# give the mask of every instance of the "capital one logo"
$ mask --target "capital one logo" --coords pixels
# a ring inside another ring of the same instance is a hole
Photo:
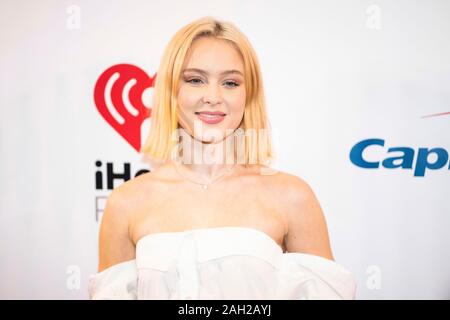
[[[446,169],[450,171],[449,154],[446,149],[439,147],[431,148],[423,147],[416,149],[406,146],[387,147],[384,157],[372,160],[367,159],[364,155],[365,151],[373,148],[378,149],[385,149],[385,139],[372,138],[363,140],[355,144],[350,151],[350,161],[356,166],[366,169],[378,169],[382,167],[386,169],[395,169],[412,170],[414,177],[424,177],[427,170],[431,170]],[[434,156],[434,160],[429,159]]]
[[[388,147],[385,159],[377,159],[374,161],[370,161],[363,156],[364,151],[376,148],[381,148],[385,146],[385,139],[372,138],[360,141],[353,146],[349,154],[350,160],[355,166],[366,169],[378,169],[382,167],[386,169],[400,169],[413,170],[414,177],[424,177],[427,170],[438,170],[447,168],[450,172],[449,152],[444,148],[439,147],[431,148],[422,147],[417,151],[413,148],[405,146],[393,147]],[[450,112],[443,112],[422,116],[422,118],[449,116]],[[436,158],[430,161],[430,157]]]
[[[102,73],[95,84],[94,93],[94,98],[95,104],[99,112],[109,125],[120,135],[139,153],[141,144],[141,128],[142,124],[147,118],[151,116],[151,97],[153,93],[154,82],[156,74],[151,77],[144,71],[138,67],[130,64],[118,64],[109,68]]]

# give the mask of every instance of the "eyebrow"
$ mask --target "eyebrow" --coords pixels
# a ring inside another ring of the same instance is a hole
[[[183,74],[185,72],[196,72],[206,75],[210,74],[206,71],[201,69],[195,68],[188,68],[183,70]],[[221,72],[220,75],[231,74],[238,74],[242,76],[245,76],[239,70],[233,69],[234,70],[229,70]]]

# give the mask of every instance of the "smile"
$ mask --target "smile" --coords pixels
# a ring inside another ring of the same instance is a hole
[[[223,120],[226,115],[224,114],[212,114],[200,113],[196,112],[197,117],[203,122],[207,124],[215,124],[219,123]]]

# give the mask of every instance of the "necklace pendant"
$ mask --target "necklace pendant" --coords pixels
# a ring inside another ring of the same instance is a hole
[[[208,185],[205,184],[201,187],[203,187],[203,189],[208,189]]]

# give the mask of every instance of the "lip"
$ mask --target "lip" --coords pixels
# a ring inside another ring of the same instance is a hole
[[[202,111],[198,112],[194,112],[197,114],[202,114],[217,115],[227,115],[223,112],[219,111]]]
[[[226,115],[221,112],[203,112],[197,113],[196,111],[197,118],[201,120],[203,122],[207,124],[215,124],[219,123],[224,120],[224,119]]]

